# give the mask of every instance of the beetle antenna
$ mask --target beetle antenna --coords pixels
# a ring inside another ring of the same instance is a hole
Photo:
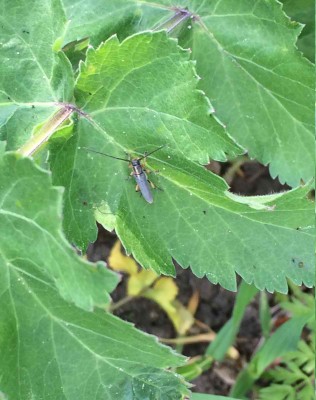
[[[102,155],[115,159],[123,161],[130,162],[130,160],[117,157],[112,156],[105,153],[100,152],[86,147],[80,147],[87,150],[88,151],[96,153]]]
[[[150,152],[144,155],[143,157],[139,158],[139,160],[141,160],[156,152],[157,151],[166,146],[167,145],[163,145]]]

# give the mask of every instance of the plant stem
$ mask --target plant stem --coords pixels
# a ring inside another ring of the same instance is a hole
[[[166,344],[172,344],[181,345],[198,343],[203,342],[210,342],[214,340],[216,336],[216,332],[211,332],[204,334],[200,334],[191,336],[174,338],[175,339],[163,338],[159,338],[159,341]],[[229,347],[227,351],[227,355],[232,359],[236,360],[239,356],[239,354],[237,350],[232,346],[230,347]]]
[[[213,332],[211,328],[208,325],[201,321],[197,319],[195,319],[195,324],[200,328],[206,331],[207,332]]]
[[[159,339],[162,343],[171,344],[189,344],[201,342],[209,342],[215,339],[216,334],[212,332],[211,333],[194,335],[192,336],[174,338],[174,339],[163,338],[159,338]]]
[[[236,173],[245,162],[251,162],[251,160],[246,156],[241,156],[234,160],[232,164],[227,170],[223,177],[224,180],[230,185]]]
[[[148,287],[144,287],[137,295],[128,296],[124,297],[117,302],[112,304],[108,309],[109,312],[112,312],[118,308],[134,299],[142,297],[143,297],[147,298],[143,295],[145,295],[147,290],[151,288],[149,287],[154,284],[159,278],[158,276]]]
[[[117,309],[129,302],[135,298],[135,296],[127,296],[121,299],[117,302],[111,305],[108,310],[110,312],[112,312]]]
[[[74,107],[64,106],[58,110],[54,116],[42,126],[38,133],[34,136],[17,151],[17,152],[23,156],[30,156],[45,142],[49,139],[56,130],[71,114],[75,110]]]

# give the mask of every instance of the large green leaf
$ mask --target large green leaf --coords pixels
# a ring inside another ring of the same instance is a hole
[[[2,0],[1,5],[0,56],[1,60],[0,67],[0,138],[7,140],[9,149],[20,147],[30,136],[35,127],[42,122],[55,111],[58,102],[71,100],[73,93],[73,75],[69,61],[59,49],[61,44],[60,39],[64,32],[66,21],[63,9],[59,1],[41,0],[30,0],[26,1],[12,0]]]
[[[202,79],[201,86],[210,98],[220,119],[226,124],[228,130],[248,151],[251,156],[270,166],[270,172],[273,177],[278,175],[281,181],[297,187],[301,179],[308,180],[314,176],[314,79],[313,66],[295,49],[295,42],[302,29],[300,25],[290,21],[283,13],[279,4],[273,1],[225,0],[221,1],[193,2],[192,9],[202,18],[191,28],[192,36],[188,43],[192,43],[192,57],[197,60],[197,70]]]
[[[166,347],[158,344],[155,338],[138,331],[130,325],[102,311],[91,313],[79,309],[61,299],[51,280],[36,271],[6,267],[1,262],[0,297],[1,314],[0,319],[0,387],[10,400],[42,399],[67,400],[107,399],[112,400],[152,399],[171,400],[182,399],[187,390],[180,377],[164,369],[180,365],[185,361]]]
[[[94,305],[104,306],[110,298],[107,292],[113,290],[118,278],[101,263],[98,268],[82,260],[66,242],[61,231],[61,190],[52,187],[49,175],[34,165],[30,159],[17,158],[14,154],[7,153],[0,158],[0,306],[1,310],[0,323],[0,388],[11,400],[46,399],[84,400],[88,399],[141,399],[145,398],[180,399],[187,390],[180,378],[163,369],[181,365],[184,359],[157,343],[155,339],[139,332],[131,326],[102,311],[91,313],[82,310],[63,300],[60,296],[90,311]]]
[[[188,7],[195,17],[189,24],[185,34],[180,33],[180,42],[183,46],[192,48],[192,58],[197,60],[197,70],[202,79],[199,86],[205,90],[215,107],[217,116],[225,123],[230,134],[247,149],[250,155],[265,164],[269,163],[272,176],[279,176],[280,180],[294,186],[298,185],[301,179],[308,180],[314,176],[314,140],[313,136],[314,116],[314,80],[313,67],[294,47],[302,28],[301,25],[291,21],[286,17],[277,1],[229,0],[194,0],[189,3],[185,0],[177,1],[177,6]],[[72,20],[69,33],[71,39],[86,36],[92,37],[93,43],[99,43],[115,31],[121,38],[140,29],[150,29],[167,20],[175,13],[173,1],[161,0],[154,3],[147,1],[130,0],[123,3],[119,2],[116,9],[113,2],[85,2],[86,6],[89,11],[89,25],[85,21],[85,13],[80,10],[81,2],[66,1],[68,14]],[[84,29],[80,37],[80,27]]]
[[[76,89],[77,104],[89,115],[88,119],[80,118],[75,128],[76,135],[53,160],[53,169],[55,182],[66,187],[69,192],[66,201],[65,227],[71,239],[81,246],[85,246],[95,238],[95,226],[93,218],[87,214],[85,233],[77,223],[78,216],[85,215],[85,204],[89,203],[93,192],[101,190],[104,197],[104,188],[109,185],[107,191],[110,197],[116,199],[122,195],[117,191],[117,186],[123,187],[115,177],[118,170],[122,170],[121,179],[126,174],[125,169],[126,165],[109,159],[104,161],[110,166],[106,173],[102,172],[102,180],[98,181],[94,170],[88,171],[86,167],[82,171],[82,162],[86,163],[87,151],[78,149],[81,145],[97,150],[103,148],[109,154],[125,157],[124,152],[151,150],[161,144],[173,147],[188,158],[207,164],[209,157],[224,161],[227,156],[233,157],[241,152],[237,145],[227,136],[222,126],[210,115],[211,107],[204,94],[196,89],[197,80],[188,52],[181,50],[174,40],[169,40],[164,33],[147,33],[134,36],[120,44],[114,36],[98,49],[89,51],[86,63],[81,65],[81,70]],[[91,183],[91,176],[96,178]]]
[[[82,67],[77,86],[78,101],[89,117],[77,120],[74,137],[53,150],[52,165],[55,183],[66,187],[65,227],[70,238],[82,247],[94,239],[95,229],[91,208],[98,210],[103,202],[107,209],[102,208],[98,220],[114,219],[104,213],[113,213],[116,220],[114,226],[127,250],[144,266],[168,274],[174,274],[173,258],[184,267],[190,266],[198,277],[205,275],[212,281],[230,289],[236,289],[236,271],[249,283],[254,282],[259,289],[287,291],[286,276],[298,284],[314,285],[313,245],[313,204],[306,199],[308,188],[299,189],[288,193],[259,198],[250,207],[247,199],[228,194],[225,182],[191,161],[187,158],[205,163],[209,155],[222,158],[221,150],[224,144],[230,153],[236,150],[208,114],[204,96],[194,90],[195,78],[186,54],[162,33],[146,33],[131,37],[120,45],[114,37],[98,49],[89,51],[87,61]],[[89,152],[84,147],[105,152],[114,156],[125,157],[124,151],[135,154],[152,150],[163,143],[167,146],[148,159],[149,168],[161,172],[152,178],[163,191],[155,190],[153,205],[134,193],[133,182],[125,180],[129,174],[127,163]]]
[[[108,292],[112,291],[118,280],[116,276],[101,264],[97,267],[80,259],[66,241],[61,230],[61,190],[52,187],[49,175],[35,166],[30,159],[19,159],[8,153],[0,159],[0,266],[2,291],[10,291],[12,279],[17,279],[21,276],[48,276],[54,281],[62,296],[66,299],[89,311],[96,305],[106,305],[109,300]]]

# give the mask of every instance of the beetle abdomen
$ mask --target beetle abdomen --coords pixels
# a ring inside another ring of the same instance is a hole
[[[147,177],[144,171],[140,174],[134,174],[134,177],[139,188],[144,199],[149,203],[153,203],[153,198],[148,181],[147,182]]]

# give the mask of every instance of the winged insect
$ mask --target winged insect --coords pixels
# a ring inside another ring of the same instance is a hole
[[[134,176],[136,183],[136,191],[140,191],[145,201],[149,203],[153,203],[153,198],[150,187],[156,188],[154,184],[148,179],[147,174],[148,172],[141,163],[141,159],[142,160],[164,147],[165,145],[161,146],[139,158],[127,159],[117,157],[101,152],[89,148],[83,147],[85,149],[91,152],[109,157],[118,160],[122,161],[129,162],[133,170],[131,174]]]

